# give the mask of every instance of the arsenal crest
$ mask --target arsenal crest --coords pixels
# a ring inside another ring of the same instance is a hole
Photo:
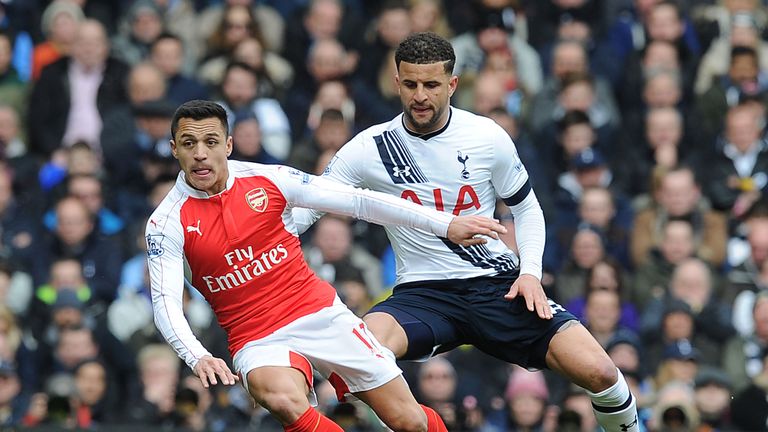
[[[248,204],[253,210],[261,213],[265,211],[267,207],[268,203],[268,196],[263,188],[255,188],[247,193],[245,197]]]

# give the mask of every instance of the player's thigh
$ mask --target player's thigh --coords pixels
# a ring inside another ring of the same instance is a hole
[[[502,360],[528,368],[547,368],[546,357],[551,339],[557,334],[558,330],[568,322],[578,319],[559,305],[550,301],[554,316],[548,320],[542,319],[534,312],[528,310],[524,299],[521,295],[510,301],[504,298],[510,284],[502,281],[498,282],[494,281],[485,292],[479,293],[472,299],[471,310],[474,317],[471,338],[471,343],[484,352]]]
[[[560,373],[568,378],[574,383],[595,393],[605,390],[616,382],[617,374],[615,365],[605,351],[583,325],[573,322],[566,326],[552,337],[549,343],[549,349],[546,355],[546,360],[548,367]]]
[[[412,394],[406,382],[402,376],[398,376],[382,386],[366,391],[355,393],[355,396],[370,406],[384,423],[392,430],[415,430],[426,429],[427,420],[426,415]]]
[[[394,316],[390,313],[373,311],[365,315],[363,319],[370,331],[382,345],[394,353],[397,358],[401,357],[406,353],[408,346],[408,337],[405,330]]]
[[[339,301],[332,306],[321,310],[310,319],[303,319],[291,325],[292,341],[293,348],[307,358],[320,374],[326,377],[335,388],[340,398],[345,394],[370,390],[383,385],[402,373],[393,359],[389,356],[361,319],[353,314],[344,304]]]

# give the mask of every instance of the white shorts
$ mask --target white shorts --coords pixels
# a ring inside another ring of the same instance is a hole
[[[362,320],[351,312],[337,296],[333,305],[310,315],[304,316],[263,338],[249,342],[235,354],[233,361],[234,366],[247,390],[247,373],[256,368],[268,366],[282,366],[296,368],[304,374],[310,387],[309,399],[313,406],[318,405],[313,389],[313,367],[333,385],[340,401],[348,394],[369,390],[382,386],[402,373],[392,356],[385,354],[385,350],[368,330]]]

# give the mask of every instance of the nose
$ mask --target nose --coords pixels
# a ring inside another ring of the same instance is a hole
[[[414,95],[414,99],[418,104],[427,100],[427,95],[424,87],[422,84],[418,84],[415,90]]]
[[[193,153],[193,157],[197,160],[203,160],[207,158],[207,150],[205,145],[203,144],[198,144],[195,148]]]

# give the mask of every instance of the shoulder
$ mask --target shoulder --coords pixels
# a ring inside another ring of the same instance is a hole
[[[401,127],[400,114],[391,121],[371,126],[361,131],[346,143],[343,147],[347,148],[360,147],[366,147],[375,144],[375,137],[382,135],[385,131],[397,129]]]
[[[180,219],[180,215],[181,207],[188,197],[180,188],[175,185],[173,187],[150,216],[147,223],[146,230],[148,235],[155,233],[162,233],[177,226]]]
[[[492,138],[504,137],[509,138],[508,134],[495,121],[490,118],[472,113],[472,112],[453,107],[451,107],[452,113],[451,122],[455,122],[456,127],[466,128],[470,128],[472,134],[479,135],[483,137]]]

